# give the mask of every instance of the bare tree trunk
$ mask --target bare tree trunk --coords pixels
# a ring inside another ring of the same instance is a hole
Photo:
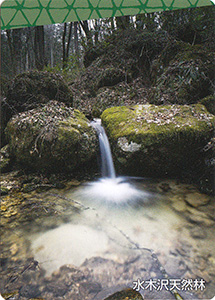
[[[17,61],[15,57],[15,51],[13,46],[11,34],[12,34],[11,30],[6,30],[7,39],[10,52],[10,57],[12,65],[14,76],[16,73],[16,61]]]
[[[44,32],[44,26],[39,26],[35,27],[35,37],[34,41],[35,57],[35,63],[36,67],[38,70],[42,70],[46,64],[45,61],[45,49]]]
[[[128,28],[130,24],[130,16],[119,16],[121,17],[116,17],[116,21],[117,29],[119,29],[123,30]]]
[[[53,48],[53,43],[51,43],[50,54],[50,65],[52,69],[54,65],[54,61]]]
[[[68,62],[69,54],[69,50],[71,41],[72,31],[72,21],[69,25],[69,31],[67,43],[66,43],[67,27],[67,23],[64,23],[64,28],[62,41],[63,47],[63,68],[66,68]]]
[[[66,61],[68,62],[69,55],[69,51],[71,39],[72,33],[72,27],[73,23],[71,22],[69,26],[69,33],[67,45],[66,54]]]
[[[110,18],[111,26],[111,31],[113,31],[117,28],[115,28],[114,19],[116,18]]]
[[[75,53],[78,57],[79,56],[79,52],[78,41],[78,22],[76,22],[78,21],[74,22],[74,47]]]
[[[67,27],[67,23],[64,23],[64,28],[62,40],[63,52],[63,68],[65,68],[66,54],[66,39]]]
[[[95,41],[95,45],[99,43],[98,42],[99,40],[98,41],[99,33],[99,23],[98,22],[100,21],[96,20],[95,21],[95,32],[94,37]]]
[[[80,21],[80,24],[86,36],[87,41],[87,45],[93,45],[93,43],[90,30],[89,28],[88,21],[86,20],[84,21]]]

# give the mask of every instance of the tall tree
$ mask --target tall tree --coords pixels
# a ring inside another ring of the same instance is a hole
[[[153,31],[157,29],[158,29],[159,24],[158,23],[158,13],[150,13],[148,14],[140,14],[136,16],[136,27],[142,29],[147,29],[149,31]]]
[[[69,25],[69,30],[67,42],[66,43],[67,29],[67,23],[64,23],[64,28],[62,41],[63,49],[63,67],[64,69],[67,65],[69,56],[70,42],[71,42],[72,30],[72,23],[73,25],[72,21]]]
[[[79,58],[79,52],[78,37],[78,22],[76,22],[78,21],[74,22],[74,52]]]
[[[47,65],[45,57],[45,45],[44,30],[44,26],[36,26],[35,29],[34,45],[35,57],[35,65],[38,70],[41,70]]]
[[[130,16],[119,16],[121,17],[116,17],[116,21],[117,29],[121,29],[122,30],[127,29],[130,25]]]
[[[80,23],[81,27],[84,32],[86,36],[87,44],[88,46],[93,45],[93,43],[90,29],[89,24],[87,20],[83,20],[85,21],[80,21]]]
[[[174,11],[164,12],[160,14],[159,20],[161,28],[165,30],[170,34],[183,41],[188,42],[191,44],[196,44],[207,43],[209,47],[214,47],[215,45],[214,25],[215,7],[213,6],[206,7],[201,7],[195,8],[185,9]]]
[[[12,30],[6,30],[7,40],[10,52],[10,58],[12,66],[13,72],[15,75],[16,73],[16,63],[17,61],[15,57],[15,51],[12,39]]]

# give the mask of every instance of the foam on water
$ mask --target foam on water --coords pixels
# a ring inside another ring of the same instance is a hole
[[[86,199],[96,201],[101,201],[115,204],[119,204],[137,202],[144,202],[148,200],[150,196],[148,192],[138,189],[132,184],[128,182],[124,181],[123,177],[118,177],[114,178],[103,178],[95,182],[88,183],[86,186],[81,188],[76,191],[75,196],[79,199]]]
[[[99,201],[111,203],[122,204],[129,203],[137,201],[146,201],[150,195],[146,192],[138,189],[122,177],[116,177],[116,174],[112,157],[110,145],[106,134],[104,129],[101,124],[101,119],[96,119],[90,123],[95,129],[98,135],[100,148],[101,160],[101,168],[102,178],[95,182],[90,183],[84,188],[78,190],[76,194],[78,199],[90,199],[95,201]]]

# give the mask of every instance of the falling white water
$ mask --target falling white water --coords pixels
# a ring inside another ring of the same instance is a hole
[[[150,194],[142,190],[137,189],[134,185],[128,182],[128,178],[124,177],[116,177],[114,165],[111,152],[109,141],[104,129],[101,124],[101,119],[95,119],[91,124],[97,132],[99,140],[101,159],[101,166],[102,178],[95,182],[88,183],[85,187],[82,187],[76,191],[75,195],[79,200],[86,199],[96,201],[110,202],[119,204],[131,202],[136,201],[144,201],[149,199]]]
[[[107,136],[104,129],[101,125],[101,120],[99,119],[95,119],[92,123],[91,121],[92,126],[96,129],[98,135],[100,148],[101,156],[101,163],[102,177],[107,177],[114,178],[116,177],[115,170],[112,157],[110,146]]]
[[[96,201],[98,203],[104,202],[102,203],[127,204],[133,204],[144,203],[148,201],[153,195],[143,190],[137,189],[134,184],[132,184],[127,181],[125,181],[123,177],[117,177],[115,178],[102,178],[97,181],[93,182],[89,182],[86,186],[82,186],[73,193],[73,197],[79,201],[83,201],[89,205],[96,205]]]

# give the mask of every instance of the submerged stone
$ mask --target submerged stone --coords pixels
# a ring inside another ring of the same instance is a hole
[[[191,237],[193,237],[195,239],[203,239],[207,238],[207,234],[206,232],[201,226],[197,226],[195,225],[192,229],[191,227],[190,233]]]
[[[105,110],[101,116],[103,124],[109,137],[116,165],[123,173],[134,175],[148,176],[179,175],[192,171],[201,171],[204,166],[204,154],[202,149],[213,134],[215,117],[207,111],[203,105],[197,104],[195,105],[168,105],[164,106],[146,105],[138,105],[130,107],[115,107]]]
[[[95,132],[88,121],[82,113],[72,108],[68,107],[64,104],[56,101],[50,101],[47,105],[42,105],[38,108],[19,114],[13,117],[8,124],[6,130],[9,140],[10,152],[21,166],[30,169],[51,172],[69,172],[90,161],[95,158],[97,151],[97,137]]]
[[[213,226],[214,224],[214,220],[212,220],[209,215],[205,213],[194,208],[188,206],[187,211],[185,214],[185,218],[186,217],[188,221],[194,224],[203,225],[207,227]]]
[[[209,196],[198,193],[190,193],[186,195],[186,199],[185,200],[189,205],[193,207],[197,207],[208,204],[210,200],[210,197]]]

